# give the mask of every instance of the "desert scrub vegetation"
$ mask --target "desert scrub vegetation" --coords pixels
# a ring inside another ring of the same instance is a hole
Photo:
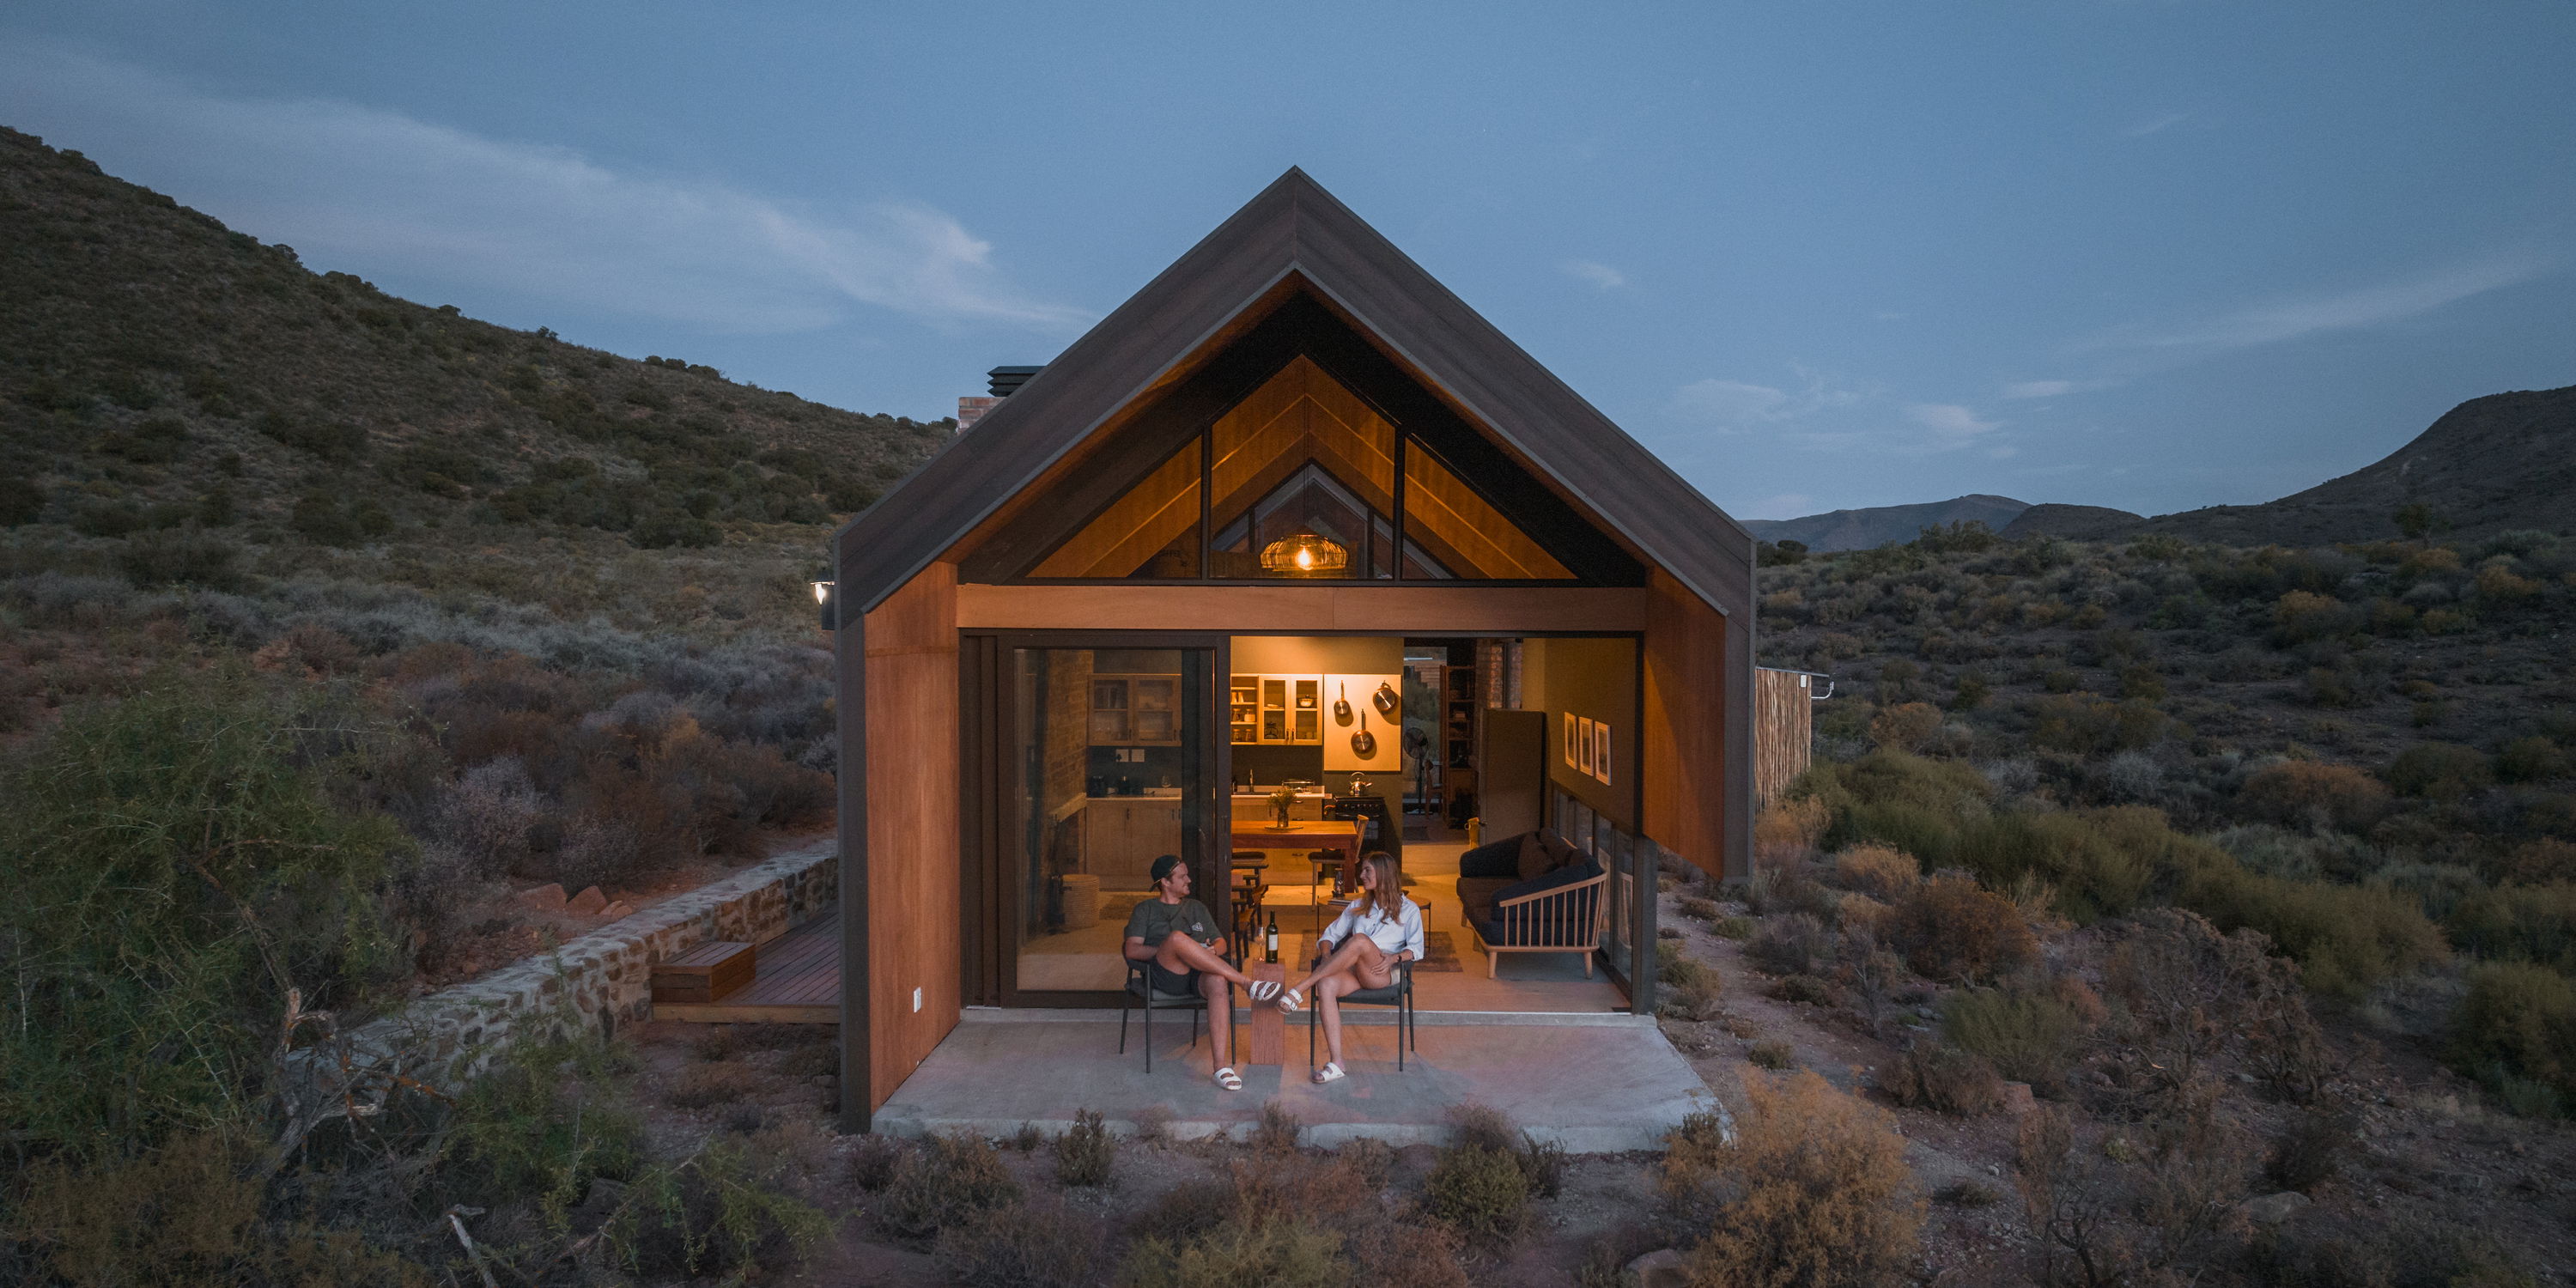
[[[1777,1078],[1749,1074],[1745,1084],[1746,1109],[1730,1137],[1713,1118],[1696,1117],[1669,1137],[1658,1181],[1666,1227],[1689,1257],[1692,1282],[1877,1286],[1904,1281],[1916,1259],[1925,1206],[1904,1159],[1904,1142],[1887,1112],[1835,1090],[1813,1071]]]

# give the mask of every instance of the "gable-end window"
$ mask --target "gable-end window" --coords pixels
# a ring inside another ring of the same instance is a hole
[[[1577,575],[1488,500],[1430,447],[1400,429],[1308,357],[1298,355],[1028,570],[1030,578],[1098,580],[1578,580]]]

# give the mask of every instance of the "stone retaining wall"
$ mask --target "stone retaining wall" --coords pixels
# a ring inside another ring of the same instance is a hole
[[[450,1087],[480,1072],[515,1039],[559,1036],[573,1024],[608,1032],[649,1015],[651,967],[708,940],[760,943],[782,934],[837,901],[838,847],[828,840],[777,857],[619,920],[614,924],[473,981],[423,997],[396,1015],[375,1021],[346,1036],[358,1061]]]

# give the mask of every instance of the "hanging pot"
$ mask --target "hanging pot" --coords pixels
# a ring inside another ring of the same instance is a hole
[[[1381,717],[1390,720],[1395,718],[1400,705],[1400,697],[1389,682],[1382,682],[1372,697],[1373,703]]]
[[[1353,709],[1347,700],[1345,684],[1333,706],[1333,713],[1337,724],[1347,726],[1353,722]]]
[[[1351,735],[1351,746],[1355,755],[1364,760],[1373,759],[1376,749],[1376,737],[1367,729],[1365,713],[1360,716],[1360,729]]]

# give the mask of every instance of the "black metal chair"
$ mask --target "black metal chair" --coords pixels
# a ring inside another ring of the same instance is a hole
[[[1413,961],[1398,961],[1395,981],[1384,988],[1357,990],[1341,997],[1338,1004],[1392,1006],[1397,1010],[1397,1047],[1399,1071],[1404,1071],[1407,1048],[1419,1051],[1413,1040],[1418,1035],[1413,984]],[[1316,1037],[1322,1001],[1320,994],[1308,1000],[1310,1069],[1316,1067]]]
[[[1192,1030],[1191,1045],[1194,1050],[1198,1038],[1200,1019],[1209,1006],[1209,999],[1194,991],[1185,995],[1151,987],[1150,962],[1127,960],[1127,983],[1122,991],[1120,1055],[1126,1050],[1129,1011],[1140,999],[1144,1010],[1143,1035],[1147,1072],[1151,1072],[1154,1047],[1151,1038],[1152,1016],[1156,1010],[1183,1009],[1191,1013]],[[1228,1066],[1235,1065],[1241,1025],[1229,1024]],[[1224,1004],[1232,1010],[1232,986],[1226,985]]]

